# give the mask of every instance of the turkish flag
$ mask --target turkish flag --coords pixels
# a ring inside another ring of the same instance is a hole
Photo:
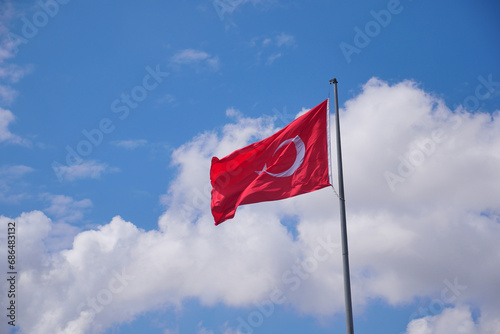
[[[321,103],[273,135],[267,138],[238,150],[221,159],[213,156],[211,165],[210,176],[212,187],[211,209],[216,225],[234,217],[236,209],[239,205],[283,199],[314,191],[331,185],[329,175],[328,99]]]

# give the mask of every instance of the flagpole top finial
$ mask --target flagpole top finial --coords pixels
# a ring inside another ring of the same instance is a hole
[[[333,83],[334,84],[338,83],[337,79],[335,78],[334,78],[329,81],[331,85]]]

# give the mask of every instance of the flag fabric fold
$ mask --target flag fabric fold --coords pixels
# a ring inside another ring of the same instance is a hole
[[[236,208],[240,205],[284,199],[317,190],[331,185],[330,180],[329,169],[328,99],[321,103],[273,135],[260,141],[235,151],[222,159],[212,158],[210,173],[212,188],[211,210],[216,225],[234,217]]]

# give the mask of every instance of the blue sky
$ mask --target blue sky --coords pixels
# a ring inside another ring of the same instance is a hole
[[[345,329],[338,206],[331,188],[284,201],[241,207],[234,218],[215,228],[209,209],[209,169],[211,156],[223,157],[234,150],[270,135],[293,120],[298,113],[317,105],[332,93],[328,80],[337,77],[342,120],[348,225],[352,271],[355,332],[424,334],[463,333],[500,333],[500,309],[492,296],[498,295],[499,236],[500,90],[499,1],[313,1],[261,0],[83,2],[74,0],[20,1],[0,2],[0,220],[5,231],[9,220],[18,223],[18,326],[12,331],[3,319],[1,333],[99,333],[196,333],[201,334],[286,333],[344,333]],[[318,264],[305,278],[290,275],[291,269],[310,260]],[[324,262],[312,256],[320,246],[330,255]],[[283,302],[270,302],[275,291],[283,292]],[[6,245],[6,233],[0,232],[0,240]],[[9,302],[2,291],[2,304]]]

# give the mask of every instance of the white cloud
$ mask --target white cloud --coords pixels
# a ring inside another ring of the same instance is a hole
[[[276,43],[278,47],[284,46],[288,47],[292,47],[296,46],[295,36],[291,35],[283,32],[276,36]]]
[[[255,7],[259,5],[265,8],[269,7],[271,5],[276,2],[273,0],[215,0],[212,4],[220,19],[224,21],[228,20],[231,22],[227,22],[226,29],[231,26],[236,26],[232,20],[231,15],[235,12],[237,8],[239,8],[246,3],[252,3]]]
[[[256,37],[252,38],[249,44],[250,47],[254,47],[259,46],[272,48],[276,49],[293,48],[297,46],[297,44],[294,36],[285,32],[281,32],[273,35],[272,37],[266,36]]]
[[[129,150],[132,150],[146,145],[147,144],[147,140],[143,139],[139,139],[135,140],[128,140],[114,141],[110,143],[114,145],[122,148]]]
[[[0,11],[0,106],[7,106],[11,104],[18,95],[18,92],[9,85],[18,82],[23,76],[31,71],[32,67],[28,66],[23,67],[15,64],[8,64],[7,60],[14,57],[17,45],[10,40],[8,27],[17,14],[10,1],[2,2],[2,7]],[[3,142],[27,146],[32,146],[30,141],[12,133],[8,129],[10,123],[14,122],[15,118],[14,114],[9,110],[4,109],[0,107],[0,143]]]
[[[9,86],[0,84],[0,103],[3,105],[10,105],[15,99],[18,95],[18,92]]]
[[[61,180],[70,181],[74,181],[80,179],[85,179],[87,178],[96,179],[100,178],[102,174],[111,172],[115,172],[119,171],[119,169],[112,167],[105,163],[98,162],[94,160],[88,160],[90,161],[85,161],[77,165],[69,166],[64,165],[53,167],[56,174]]]
[[[184,50],[180,51],[171,57],[171,63],[175,65],[189,65],[194,66],[198,69],[206,69],[214,71],[218,70],[220,65],[218,56],[213,56],[201,50],[189,49]]]
[[[29,146],[30,142],[26,139],[21,138],[21,137],[10,132],[9,128],[10,124],[15,121],[15,117],[11,111],[6,109],[0,108],[0,143],[3,142],[21,145],[25,146]],[[2,94],[2,88],[0,85],[0,99]]]
[[[171,60],[176,63],[181,64],[185,64],[196,63],[205,60],[211,56],[207,53],[202,51],[191,49],[186,49],[184,50],[179,52],[173,56]]]
[[[201,321],[199,324],[198,322],[198,327],[197,334],[213,334],[215,333],[211,330],[206,329],[208,328],[203,327],[203,323]]]
[[[165,329],[163,334],[179,334],[179,330],[177,329]]]
[[[16,219],[20,227],[19,247],[29,261],[21,262],[19,288],[23,293],[20,298],[19,322],[23,333],[60,333],[65,329],[77,333],[103,330],[112,324],[131,320],[136,315],[162,307],[178,310],[184,298],[196,298],[203,305],[251,306],[269,300],[277,288],[283,292],[283,302],[299,312],[319,316],[343,312],[343,290],[338,213],[333,192],[327,189],[283,201],[263,203],[239,208],[234,219],[214,228],[210,210],[210,185],[208,172],[212,155],[222,157],[252,141],[268,136],[276,130],[271,118],[245,118],[240,114],[218,134],[207,131],[175,150],[172,159],[179,172],[167,191],[167,210],[159,219],[159,230],[144,231],[117,216],[111,222],[96,229],[79,233],[68,250],[49,252],[44,241],[49,237],[54,223],[41,212],[25,213]],[[407,81],[392,85],[373,78],[364,86],[361,93],[347,102],[341,112],[347,211],[353,298],[356,313],[373,300],[383,300],[394,306],[411,302],[418,296],[441,300],[447,308],[439,315],[416,314],[425,320],[409,319],[409,334],[420,334],[414,325],[420,320],[430,334],[445,334],[438,331],[450,322],[481,334],[492,333],[500,318],[498,274],[500,226],[499,184],[500,126],[498,114],[471,114],[463,110],[453,112],[438,98],[421,90],[415,83]],[[399,157],[409,158],[419,148],[426,159],[413,160],[417,165],[392,191],[384,175],[387,170],[398,174]],[[296,237],[282,223],[285,216],[297,218]],[[473,305],[482,314],[477,322],[462,305]],[[320,261],[316,256],[319,246],[324,256]],[[231,327],[236,319],[229,319]]]
[[[3,66],[5,67],[0,67],[0,78],[15,83],[19,81],[22,77],[32,71],[32,67],[30,66],[24,67],[24,68],[14,64],[11,64],[7,65]]]
[[[274,61],[282,56],[282,53],[276,53],[271,55],[267,58],[266,65],[272,65]]]
[[[408,325],[406,333],[409,334],[455,334],[459,333],[468,334],[496,334],[500,333],[500,319],[483,319],[483,315],[479,318],[480,323],[476,324],[469,308],[465,306],[461,305],[454,308],[446,308],[441,314],[433,316],[428,316],[423,318],[412,320]]]
[[[8,105],[12,103],[19,93],[8,84],[18,82],[23,76],[31,71],[31,66],[22,67],[15,64],[7,64],[6,61],[11,58],[15,57],[17,45],[10,39],[8,26],[14,18],[16,14],[11,2],[9,1],[2,3],[2,9],[0,13],[0,78],[3,82],[0,85],[0,105]]]
[[[243,115],[241,112],[233,107],[229,107],[231,108],[226,109],[226,113],[225,113],[227,117],[233,117],[237,119],[241,119]]]
[[[34,169],[28,166],[22,165],[13,165],[9,166],[2,166],[0,169],[0,176],[4,179],[8,178],[9,179],[16,179],[34,171]]]
[[[15,46],[8,36],[9,31],[8,26],[9,22],[13,20],[16,14],[12,4],[9,0],[2,3],[2,9],[0,12],[0,66],[7,59],[14,57],[15,53]]]
[[[282,32],[271,37],[266,36],[262,37],[256,37],[252,38],[248,45],[252,48],[258,47],[255,57],[257,58],[258,64],[263,56],[265,59],[265,65],[272,65],[274,61],[281,57],[285,54],[285,50],[290,49],[297,47],[297,44],[294,36],[283,32]]]
[[[269,38],[265,38],[262,42],[262,46],[267,46],[271,44],[272,42],[273,41]]]
[[[89,199],[83,199],[79,201],[74,200],[72,197],[63,195],[55,195],[46,193],[41,195],[43,199],[44,199],[50,202],[50,206],[43,210],[60,222],[65,222],[69,223],[81,221],[84,215],[84,211],[92,206],[92,201]]]
[[[23,191],[25,187],[22,181],[23,177],[28,174],[34,172],[34,169],[28,166],[22,165],[5,165],[0,168],[0,202],[13,204],[30,197],[29,193]]]

